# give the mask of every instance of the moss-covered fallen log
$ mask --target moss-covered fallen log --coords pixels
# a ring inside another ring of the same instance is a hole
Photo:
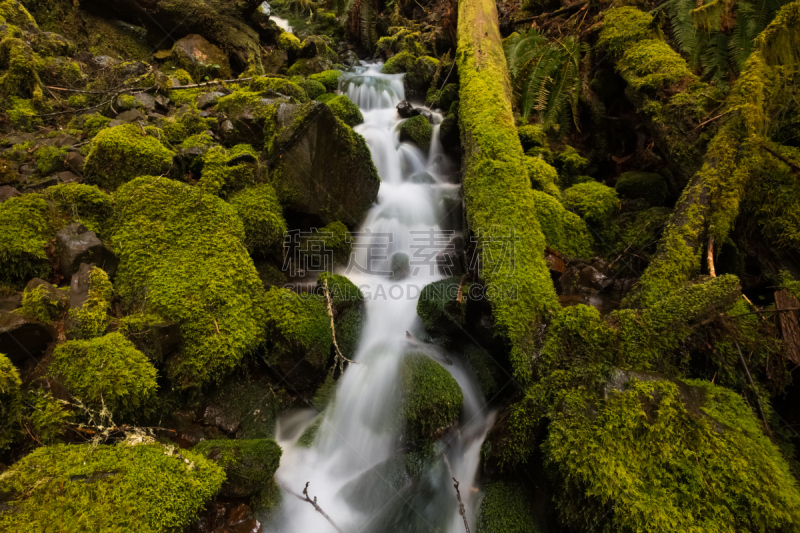
[[[481,275],[488,286],[493,287],[494,295],[491,299],[497,331],[510,340],[513,372],[516,379],[527,380],[531,373],[530,360],[538,324],[558,306],[556,296],[544,258],[544,238],[535,215],[534,195],[530,185],[512,112],[511,91],[499,29],[495,3],[489,0],[464,0],[459,3],[458,39],[458,65],[460,80],[460,116],[464,157],[464,189],[470,230],[477,236]]]

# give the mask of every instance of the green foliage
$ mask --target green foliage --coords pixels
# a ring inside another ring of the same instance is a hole
[[[172,164],[173,153],[161,144],[155,135],[159,131],[154,128],[145,128],[147,135],[143,135],[141,128],[134,124],[126,124],[100,131],[91,143],[85,166],[85,176],[88,181],[103,188],[112,190],[139,176],[152,174],[159,175],[167,172]]]
[[[274,97],[275,93],[280,94],[294,98],[300,102],[307,102],[309,98],[303,89],[298,85],[286,79],[271,77],[256,77],[250,84],[250,91],[261,94],[266,97]]]
[[[326,102],[335,116],[339,118],[349,126],[354,127],[364,121],[363,116],[360,110],[346,95],[342,94],[331,99]]]
[[[48,227],[46,218],[47,204],[41,196],[33,194],[11,198],[0,204],[0,263],[4,266],[0,271],[0,281],[9,283],[26,280],[35,277],[47,277],[50,267],[45,250]]]
[[[423,115],[417,115],[403,121],[400,125],[400,137],[401,141],[410,141],[417,145],[423,152],[427,153],[430,147],[433,128],[429,121]]]
[[[39,442],[46,446],[56,443],[60,438],[71,415],[64,405],[49,392],[38,390],[36,391],[28,391],[25,397],[26,408],[23,414],[23,423]]]
[[[477,533],[538,533],[539,529],[535,525],[532,514],[531,503],[523,487],[517,484],[499,481],[494,481],[486,485],[483,489],[483,499],[481,503],[477,527]]]
[[[19,374],[16,368],[4,354],[0,353],[0,451],[4,451],[11,443],[14,439],[18,429],[18,423],[22,408],[21,382]]]
[[[332,343],[332,335],[327,306],[318,295],[299,295],[287,289],[272,287],[266,292],[265,303],[267,336],[271,343],[269,360],[272,364],[286,355],[302,354],[311,364],[320,369],[324,368],[328,361]]]
[[[594,524],[612,531],[703,531],[716,532],[793,530],[800,519],[797,486],[778,450],[763,433],[753,413],[740,396],[733,392],[702,381],[672,382],[655,377],[634,374],[632,380],[623,388],[607,386],[605,400],[586,391],[575,390],[564,396],[562,409],[554,416],[544,448],[546,463],[557,481],[557,503],[562,519],[571,527],[584,528]]]
[[[27,287],[23,294],[21,312],[24,315],[35,319],[45,324],[49,323],[61,316],[65,309],[68,301],[68,294],[65,290],[60,297],[54,297],[43,285],[39,285],[29,290]]]
[[[43,175],[49,175],[55,172],[62,170],[64,165],[64,160],[67,154],[66,150],[53,146],[45,146],[38,148],[33,154],[39,173]]]
[[[547,246],[569,256],[586,258],[591,257],[593,240],[585,222],[577,215],[569,211],[554,197],[541,191],[534,191],[534,213],[539,222]]]
[[[644,199],[652,206],[662,206],[666,200],[667,192],[667,186],[665,181],[659,174],[643,172],[625,172],[617,178],[615,189],[618,194],[624,197],[635,199]]]
[[[308,76],[308,80],[322,83],[328,92],[333,92],[337,90],[342,72],[338,70],[327,70],[322,72]]]
[[[393,56],[387,60],[382,68],[382,73],[389,74],[397,74],[406,72],[416,59],[416,58],[411,52],[403,51]]]
[[[156,380],[157,372],[145,355],[139,351],[121,333],[111,333],[105,336],[87,340],[68,341],[57,346],[53,354],[53,361],[49,369],[50,374],[58,378],[69,392],[90,407],[99,410],[104,406],[117,416],[129,415],[146,406],[157,390]]]
[[[206,503],[217,493],[225,478],[223,469],[195,452],[183,450],[178,453],[159,444],[131,445],[56,445],[39,448],[16,463],[2,475],[3,485],[13,512],[0,512],[0,529],[11,531],[47,531],[55,527],[68,531],[90,531],[108,533],[122,530],[149,533],[173,532],[187,527]]]
[[[102,235],[106,234],[113,211],[112,197],[100,190],[97,186],[73,183],[50,186],[42,192],[43,196],[55,210],[63,215],[63,223],[58,225],[62,226],[74,221],[81,223],[90,230]]]
[[[627,49],[619,60],[618,67],[621,75],[634,89],[642,91],[656,91],[695,79],[685,60],[663,40],[652,39],[641,41]]]
[[[256,173],[258,168],[257,159],[258,155],[251,145],[236,145],[228,150],[221,146],[215,146],[203,153],[203,165],[200,185],[204,191],[211,194],[225,196],[231,192],[254,184],[256,180]]]
[[[180,325],[184,342],[182,350],[168,361],[167,375],[182,387],[196,386],[221,379],[236,366],[244,355],[259,345],[262,317],[261,306],[262,284],[243,243],[245,239],[244,228],[234,208],[217,197],[182,183],[154,177],[141,177],[122,186],[115,195],[117,214],[113,240],[120,261],[115,281],[124,306],[159,315]]]
[[[558,42],[551,43],[535,28],[521,34],[514,33],[503,41],[514,90],[519,99],[519,106],[525,121],[533,112],[544,129],[557,127],[564,131],[569,131],[571,121],[578,129],[578,102],[580,95],[580,55],[588,49],[572,36]]]
[[[578,214],[590,223],[604,224],[619,207],[617,192],[613,189],[601,183],[592,181],[577,184],[565,190],[563,194],[565,206]]]
[[[228,201],[236,210],[242,222],[245,232],[245,243],[247,250],[265,252],[282,242],[287,228],[277,196],[272,185],[265,183],[246,188],[231,195]]]
[[[438,363],[422,353],[410,353],[403,361],[401,380],[403,389],[402,411],[406,426],[406,434],[411,440],[431,438],[444,431],[456,421],[460,413],[463,401],[462,391],[454,378]]]
[[[110,322],[111,300],[113,296],[113,287],[105,271],[98,267],[93,267],[90,272],[89,279],[89,290],[87,299],[79,309],[70,309],[69,316],[73,323],[73,332],[83,338],[88,339],[102,335],[106,330]]]
[[[602,29],[598,41],[598,45],[604,47],[617,56],[621,56],[636,43],[652,38],[656,34],[651,27],[653,23],[653,16],[635,7],[627,6],[609,9],[604,16]]]

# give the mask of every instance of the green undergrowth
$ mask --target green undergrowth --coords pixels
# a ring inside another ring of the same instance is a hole
[[[494,481],[487,484],[483,489],[483,497],[480,507],[476,533],[538,533],[539,529],[536,525],[533,518],[530,499],[523,487],[516,483],[500,481]]]
[[[17,425],[21,414],[22,408],[21,380],[17,369],[5,355],[0,352],[0,451],[4,451],[15,439],[18,429]]]
[[[157,444],[92,446],[88,445],[53,445],[39,448],[16,463],[0,476],[10,510],[0,512],[0,529],[8,531],[47,531],[55,527],[67,531],[90,531],[109,533],[123,530],[150,533],[173,532],[188,526],[203,507],[219,490],[225,478],[223,469],[195,452],[175,449]]]
[[[4,266],[0,272],[0,281],[11,283],[23,281],[35,277],[47,277],[50,267],[45,250],[48,227],[46,214],[48,207],[44,199],[34,193],[12,198],[0,204],[0,262]]]

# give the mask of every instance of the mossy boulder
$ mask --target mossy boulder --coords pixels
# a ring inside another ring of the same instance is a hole
[[[113,287],[106,272],[98,267],[83,263],[73,277],[71,284],[69,319],[67,326],[67,337],[72,338],[82,338],[86,339],[103,335],[110,322],[111,301],[113,296]],[[85,286],[85,294],[82,290]]]
[[[271,77],[258,77],[251,81],[249,87],[250,91],[258,93],[263,97],[272,98],[279,96],[286,96],[291,97],[300,102],[307,102],[309,98],[301,86],[287,79]]]
[[[529,124],[518,127],[518,134],[523,150],[526,152],[532,148],[547,148],[548,144],[547,135],[544,131],[541,125],[536,125]]]
[[[429,56],[420,56],[408,65],[406,76],[404,78],[404,84],[407,96],[414,98],[424,99],[430,87],[439,66],[439,60]]]
[[[411,52],[404,51],[395,55],[388,59],[382,68],[382,73],[387,74],[398,74],[407,72],[410,67],[412,66],[416,59],[416,58]]]
[[[223,469],[196,452],[184,450],[179,451],[157,444],[123,445],[58,445],[41,447],[26,456],[2,474],[3,492],[0,499],[4,505],[0,513],[0,529],[7,531],[46,531],[59,523],[65,530],[109,533],[124,530],[168,533],[189,526],[206,503],[218,492],[225,478]]]
[[[412,441],[432,439],[442,434],[456,422],[460,414],[463,402],[463,394],[456,380],[438,363],[423,353],[410,353],[403,362],[401,371],[402,393],[402,415],[405,422],[406,436]]]
[[[219,47],[212,44],[201,35],[191,34],[175,42],[171,51],[170,58],[176,66],[189,72],[194,79],[201,80],[207,78],[215,78],[228,79],[231,75],[231,70],[228,58]]]
[[[28,31],[34,31],[39,29],[35,19],[19,0],[2,0],[0,3],[0,16],[9,24],[20,27]]]
[[[219,494],[224,497],[237,498],[250,498],[255,507],[260,507],[267,503],[265,496],[269,496],[274,490],[276,484],[273,477],[279,465],[282,451],[279,445],[273,439],[247,439],[239,440],[216,439],[203,441],[192,450],[215,462],[224,468],[226,477]]]
[[[309,99],[315,100],[327,91],[326,87],[320,82],[309,78],[310,79],[303,79],[297,82],[299,86],[303,88]]]
[[[295,360],[292,366],[303,358],[318,370],[324,369],[330,356],[332,336],[327,306],[322,297],[315,294],[300,295],[287,289],[274,287],[266,292],[266,329],[270,346],[269,363],[274,364],[283,364],[289,358]]]
[[[80,340],[69,341],[57,346],[53,354],[53,360],[48,371],[61,382],[70,393],[88,406],[99,411],[104,406],[119,418],[144,408],[153,397],[157,388],[156,380],[157,372],[145,355],[120,333],[111,333],[105,336],[84,341]]]
[[[480,506],[476,533],[539,533],[539,529],[534,521],[531,500],[524,487],[512,482],[492,481],[483,488],[483,497]]]
[[[323,55],[321,55],[311,58],[303,58],[299,59],[288,69],[287,74],[291,76],[299,75],[302,76],[308,76],[325,72],[331,70],[335,64],[332,61]]]
[[[417,305],[417,312],[428,331],[441,334],[455,334],[466,325],[466,309],[470,285],[466,284],[461,290],[462,298],[459,302],[460,277],[453,276],[448,278],[426,285],[421,292]]]
[[[326,283],[333,308],[337,314],[340,314],[362,304],[364,300],[364,296],[361,290],[345,276],[340,275],[327,272],[323,272],[318,276],[317,285],[320,291],[324,291],[324,286]]]
[[[337,90],[342,72],[338,70],[333,69],[309,75],[307,80],[319,82],[325,87],[328,92],[333,92]]]
[[[430,148],[433,128],[429,121],[423,115],[418,115],[403,121],[400,126],[400,140],[415,143],[422,151],[427,153]]]
[[[339,118],[349,126],[353,127],[364,122],[364,120],[361,112],[357,105],[352,102],[346,95],[339,95],[326,102],[335,116]]]
[[[29,194],[11,198],[0,204],[0,262],[3,266],[0,270],[0,282],[13,283],[36,277],[47,277],[50,267],[45,251],[45,247],[49,232],[47,218],[48,204],[42,197],[36,194]]]
[[[590,257],[593,241],[585,222],[579,216],[569,211],[554,197],[544,192],[536,190],[534,194],[534,213],[539,222],[547,246],[566,255],[574,257]]]
[[[648,531],[779,531],[793,528],[800,520],[800,497],[796,482],[779,450],[766,436],[751,409],[739,394],[701,380],[671,381],[660,375],[615,370],[600,395],[577,389],[565,395],[561,407],[550,424],[548,436],[543,447],[546,463],[556,487],[556,502],[562,520],[572,528],[591,522],[602,528],[619,532]]]
[[[554,167],[553,167],[540,158],[525,156],[525,165],[533,188],[546,193],[559,200],[561,199],[561,192],[558,186],[558,174]]]
[[[225,197],[234,192],[255,184],[258,170],[258,154],[254,148],[247,144],[240,144],[227,149],[221,146],[213,146],[202,155],[202,169],[200,173],[200,185],[205,192]]]
[[[335,116],[327,104],[313,103],[303,106],[282,105],[277,117],[275,126],[277,133],[272,142],[272,154],[283,149],[283,156],[277,160],[270,178],[283,205],[296,211],[316,216],[326,224],[339,220],[352,227],[361,221],[367,210],[376,199],[380,181],[365,140],[344,122]]]
[[[43,196],[52,207],[61,215],[64,223],[77,222],[81,224],[91,231],[101,236],[107,235],[108,227],[113,212],[112,197],[95,186],[76,183],[67,183],[49,187],[42,192]],[[102,264],[99,260],[97,264]]]
[[[287,229],[286,221],[284,220],[281,207],[274,189],[271,184],[265,183],[244,189],[231,195],[228,201],[236,210],[243,224],[245,231],[245,246],[250,250],[264,253],[282,243]]]
[[[269,439],[274,437],[276,422],[283,399],[280,389],[271,389],[263,381],[255,379],[242,381],[241,377],[233,375],[208,396],[208,402],[203,412],[204,424],[217,427],[228,435],[237,439]]]
[[[278,45],[279,49],[283,50],[290,54],[290,56],[299,52],[302,46],[301,40],[293,34],[288,32],[282,32],[278,38]]]
[[[244,228],[235,208],[214,195],[206,194],[186,184],[155,177],[141,177],[121,187],[115,194],[117,213],[113,239],[120,262],[115,281],[124,306],[142,308],[180,325],[184,342],[181,350],[167,361],[167,375],[181,386],[188,387],[221,379],[238,364],[242,357],[260,343],[262,316],[261,300],[263,287],[246,249]]]
[[[174,154],[159,141],[159,129],[147,127],[144,134],[140,126],[132,124],[126,124],[100,131],[91,143],[84,170],[85,178],[91,183],[106,189],[112,190],[137,177],[145,175],[162,175],[170,169]]]
[[[21,382],[19,374],[16,368],[4,354],[0,353],[0,451],[4,451],[11,443],[14,440],[19,429],[17,425],[22,411],[22,405]]]
[[[22,306],[18,312],[29,318],[34,319],[44,324],[48,324],[60,317],[66,310],[69,298],[68,292],[57,288],[45,281],[38,278],[33,278],[26,286],[22,299]]]
[[[617,192],[613,189],[601,183],[593,181],[575,184],[564,191],[563,196],[565,206],[579,215],[588,222],[595,224],[604,224],[619,207]]]
[[[617,178],[615,189],[619,195],[627,198],[638,199],[644,199],[652,206],[659,206],[664,205],[668,193],[666,181],[659,174],[642,172],[625,172]]]

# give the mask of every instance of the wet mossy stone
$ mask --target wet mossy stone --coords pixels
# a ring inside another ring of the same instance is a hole
[[[231,195],[228,201],[236,210],[243,224],[245,231],[245,244],[249,251],[265,253],[279,245],[282,241],[287,230],[287,225],[284,219],[281,207],[274,189],[271,184],[265,183],[246,188]]]
[[[455,334],[465,326],[466,320],[466,309],[470,285],[466,283],[461,292],[463,301],[458,302],[460,282],[460,277],[454,276],[426,285],[422,290],[417,305],[417,312],[429,332],[447,334]]]
[[[263,287],[245,245],[245,232],[236,210],[221,199],[183,183],[155,177],[140,177],[117,190],[115,197],[117,210],[113,240],[120,262],[115,280],[119,295],[126,307],[144,306],[143,311],[155,313],[180,325],[184,342],[182,348],[167,361],[167,374],[178,386],[189,387],[220,380],[238,364],[242,357],[261,343],[262,305]]]
[[[266,321],[266,331],[270,346],[268,361],[273,364],[286,357],[299,360],[304,359],[317,369],[324,369],[330,356],[332,336],[327,306],[322,297],[315,294],[300,295],[287,289],[274,287],[266,293],[265,299]]]
[[[309,78],[310,79],[304,79],[297,84],[303,88],[309,99],[315,100],[327,91],[326,87],[318,81],[313,80]]]
[[[113,295],[113,287],[106,272],[100,268],[83,262],[72,277],[70,289],[70,302],[69,319],[67,325],[67,338],[71,339],[80,338],[87,339],[103,335],[110,323],[111,302]]]
[[[447,370],[438,363],[423,353],[411,353],[404,358],[401,371],[402,395],[402,414],[405,424],[407,437],[413,441],[435,438],[453,425],[459,417],[463,402],[463,394],[457,382]]]
[[[560,201],[561,197],[561,192],[558,186],[558,174],[554,167],[553,167],[540,158],[524,156],[525,165],[533,188],[540,191],[544,192]]]
[[[387,74],[397,74],[407,72],[409,67],[415,62],[416,58],[412,53],[404,51],[393,56],[388,60],[386,62],[382,68],[382,73]]]
[[[625,172],[617,178],[615,189],[620,196],[635,199],[644,199],[652,206],[660,206],[664,204],[668,192],[666,182],[659,174],[642,172]]]
[[[225,478],[224,469],[194,451],[175,449],[158,444],[120,445],[88,445],[57,445],[40,447],[16,463],[3,474],[3,507],[0,511],[0,529],[6,531],[46,531],[59,523],[64,530],[109,533],[123,530],[156,533],[168,533],[188,527],[205,505],[219,490]]]
[[[351,101],[346,95],[339,95],[327,101],[326,103],[334,114],[336,116],[348,125],[354,127],[364,122],[363,116],[358,106]]]
[[[546,134],[540,125],[532,125],[528,125],[520,126],[518,129],[518,134],[523,150],[526,152],[532,148],[548,148],[548,142]]]
[[[432,81],[439,65],[439,60],[428,56],[417,57],[413,62],[407,62],[407,73],[404,79],[404,85],[409,96],[422,98],[424,97],[431,86]]]
[[[18,424],[22,409],[21,380],[17,369],[5,355],[0,352],[0,451],[4,451],[14,440],[19,430]]]
[[[430,147],[433,128],[429,121],[423,115],[418,115],[403,121],[400,126],[400,140],[411,142],[417,145],[423,152],[427,153]]]
[[[44,324],[50,323],[62,315],[67,308],[69,297],[67,289],[58,289],[51,284],[38,278],[34,278],[27,284],[22,297],[22,306],[18,312],[26,317],[34,319]]]
[[[556,198],[542,191],[534,190],[534,213],[539,222],[547,246],[568,256],[588,258],[592,256],[592,237],[584,221],[577,215],[567,210]]]
[[[324,86],[328,92],[333,92],[337,90],[339,85],[339,79],[343,72],[333,69],[315,74],[308,75],[308,80],[318,82]]]
[[[159,130],[151,127],[145,128],[145,135],[140,126],[133,124],[127,124],[101,130],[91,143],[84,170],[86,180],[107,190],[112,190],[137,177],[147,175],[162,175],[170,169],[174,154],[162,144],[157,137]]]
[[[614,370],[602,395],[577,388],[565,393],[550,423],[548,436],[543,446],[546,466],[556,487],[555,499],[561,519],[567,526],[579,528],[588,523],[597,524],[599,528],[623,533],[641,531],[683,532],[687,531],[748,532],[793,530],[800,521],[800,497],[796,481],[780,451],[764,434],[761,425],[751,409],[738,393],[701,380],[671,381],[660,375]]]
[[[75,183],[67,183],[49,187],[41,193],[47,201],[61,216],[65,224],[73,221],[81,224],[91,231],[101,236],[107,235],[108,227],[113,211],[112,196],[100,190],[97,186]],[[96,263],[103,267],[102,260]],[[62,270],[63,274],[72,275],[66,271]]]
[[[272,142],[272,154],[283,150],[283,156],[278,158],[270,178],[283,205],[298,212],[317,216],[326,224],[339,220],[352,227],[360,222],[366,212],[376,199],[380,180],[365,140],[342,120],[336,117],[327,105],[317,102],[303,105],[280,104],[275,125],[277,133]]]
[[[38,30],[38,26],[34,18],[19,0],[2,0],[0,3],[0,16],[9,24],[20,27],[26,30],[31,31]]]
[[[275,483],[273,476],[279,465],[282,452],[281,448],[273,439],[240,439],[234,440],[222,439],[204,440],[192,450],[215,462],[225,470],[226,478],[220,490],[219,494],[224,497],[237,498],[253,498],[257,500],[259,495],[263,492],[269,491]]]
[[[228,79],[231,75],[231,70],[228,58],[219,48],[200,35],[191,34],[175,42],[171,51],[170,59],[174,62],[176,66],[189,72],[193,78],[200,80],[207,77],[214,78]]]
[[[47,217],[48,204],[39,194],[27,194],[21,196],[13,197],[0,204],[0,265],[0,281],[7,283],[23,282],[33,277],[47,277],[50,267],[45,250],[46,241],[49,237]]]
[[[120,333],[111,333],[105,336],[87,340],[78,340],[68,341],[57,346],[53,353],[53,359],[49,369],[50,374],[58,379],[70,393],[92,409],[101,410],[104,406],[119,419],[145,407],[157,390],[156,378],[157,372],[145,355]]]
[[[324,285],[327,281],[328,290],[333,308],[337,314],[342,313],[354,307],[362,304],[364,300],[364,296],[361,290],[345,276],[327,272],[319,274],[317,283],[318,293],[322,295]]]
[[[603,225],[619,207],[617,192],[613,189],[601,183],[594,181],[575,184],[564,191],[563,196],[565,206],[579,215],[590,223]]]
[[[227,434],[238,439],[265,439],[274,437],[276,420],[281,403],[280,389],[275,393],[261,380],[244,381],[235,375],[229,378],[209,397],[208,404],[203,413],[205,424],[214,426],[222,430]]]
[[[249,86],[250,90],[259,94],[264,97],[273,98],[280,96],[286,96],[294,98],[300,102],[307,102],[309,97],[301,86],[289,80],[281,78],[263,76],[253,79]]]
[[[279,49],[283,50],[289,53],[290,55],[298,53],[301,49],[302,43],[300,39],[291,33],[287,32],[282,32],[278,38],[278,45]]]
[[[483,489],[483,498],[480,506],[476,533],[539,533],[539,529],[534,521],[532,509],[532,500],[523,487],[516,483],[501,481],[491,481]]]

